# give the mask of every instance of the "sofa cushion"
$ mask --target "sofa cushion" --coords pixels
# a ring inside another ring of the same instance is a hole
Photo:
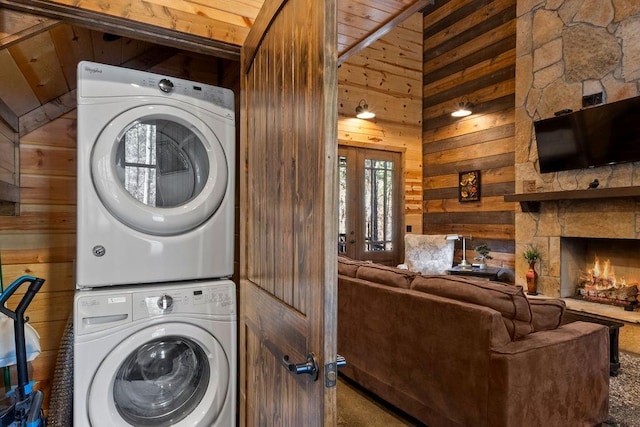
[[[446,235],[430,235],[406,234],[404,239],[405,245],[405,263],[410,271],[419,272],[423,274],[446,274],[447,270],[451,268],[453,264],[454,252],[454,241],[450,240],[446,240]]]
[[[488,307],[502,313],[503,321],[513,341],[533,332],[531,308],[527,299],[523,292],[522,287],[479,279],[456,276],[419,276],[412,281],[411,289],[457,300]]]
[[[559,299],[546,299],[530,298],[529,303],[532,311],[534,331],[539,331],[552,330],[558,328],[561,324],[566,305],[564,301]]]
[[[359,266],[364,262],[353,260],[345,256],[338,256],[338,274],[351,277],[356,277],[356,273]]]
[[[360,265],[356,273],[356,278],[369,281],[376,283],[405,289],[409,289],[412,281],[419,274],[412,272],[396,268],[370,263],[365,263]]]

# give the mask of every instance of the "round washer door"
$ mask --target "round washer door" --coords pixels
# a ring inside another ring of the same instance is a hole
[[[227,397],[229,381],[229,362],[221,345],[212,335],[200,327],[183,323],[167,323],[146,328],[131,335],[125,339],[107,355],[98,368],[91,382],[87,398],[89,419],[92,426],[103,427],[120,425],[164,427],[177,424],[193,426],[210,426],[220,413]]]
[[[93,183],[97,193],[104,206],[122,223],[128,227],[151,235],[171,235],[182,234],[199,226],[212,216],[221,204],[225,194],[229,177],[227,161],[222,145],[215,133],[202,119],[187,111],[169,105],[146,105],[130,109],[115,117],[101,132],[94,145],[91,157],[91,171]]]

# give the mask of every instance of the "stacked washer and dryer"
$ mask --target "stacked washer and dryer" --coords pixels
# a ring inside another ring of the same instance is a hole
[[[84,61],[78,64],[77,109],[78,174],[76,290],[74,305],[74,423],[75,427],[160,426],[235,426],[237,354],[237,317],[235,284],[229,279],[233,272],[235,121],[233,93],[227,89],[113,66]]]

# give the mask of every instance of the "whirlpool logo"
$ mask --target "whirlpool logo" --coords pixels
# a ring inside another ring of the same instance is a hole
[[[102,69],[95,67],[84,66],[84,70],[90,74],[101,73],[104,71]]]

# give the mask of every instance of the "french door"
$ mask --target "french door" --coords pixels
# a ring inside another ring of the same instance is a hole
[[[395,265],[400,262],[402,255],[402,232],[404,225],[402,187],[402,153],[355,147],[340,146],[338,160],[339,185],[338,228],[339,234],[338,253],[359,260],[368,260],[388,265]]]

